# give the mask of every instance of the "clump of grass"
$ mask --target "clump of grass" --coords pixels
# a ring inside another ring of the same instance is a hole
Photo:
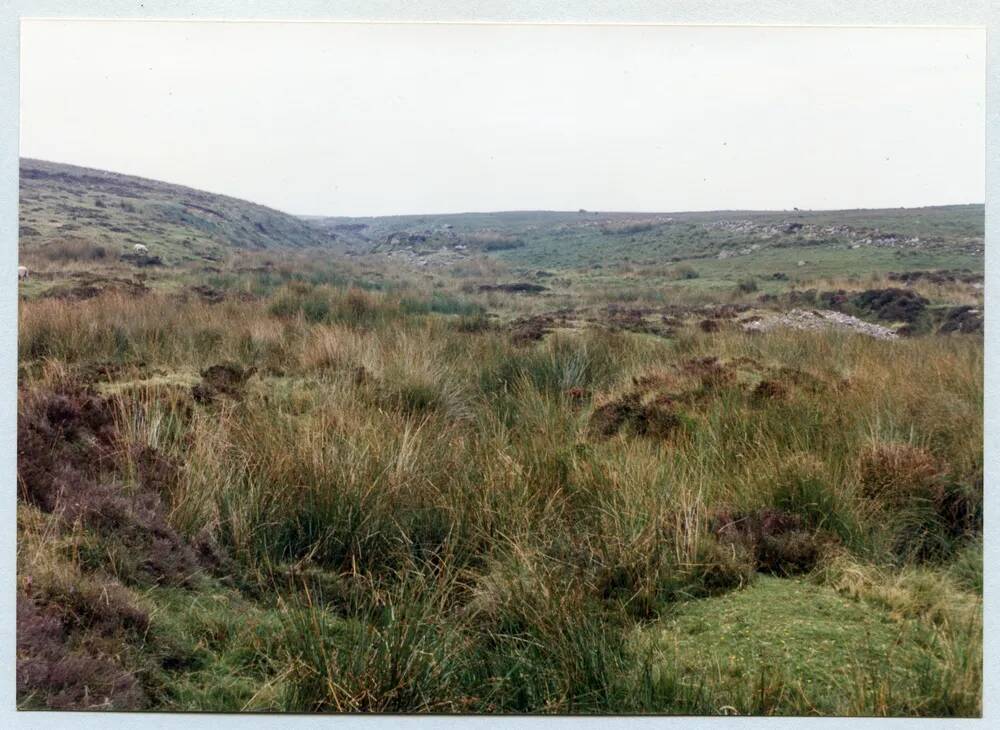
[[[609,385],[620,371],[622,363],[615,345],[623,345],[626,340],[609,333],[582,338],[571,338],[556,336],[548,337],[541,346],[527,350],[505,347],[480,369],[479,387],[487,397],[504,398],[523,382],[538,391],[558,397],[573,388],[590,389]]]
[[[482,312],[469,315],[462,315],[455,325],[457,331],[470,334],[478,334],[490,330],[493,325],[489,318]]]
[[[858,546],[863,539],[863,526],[855,504],[849,494],[835,488],[827,475],[824,465],[811,454],[791,454],[781,466],[776,476],[772,498],[773,505],[777,508],[799,516],[810,529],[830,532],[846,543]]]
[[[983,592],[983,548],[982,537],[972,539],[958,551],[949,571],[954,578],[964,589],[982,596]]]
[[[915,498],[929,500],[934,499],[939,490],[942,468],[932,454],[925,449],[902,443],[878,443],[867,447],[859,456],[859,477],[863,488],[868,495],[878,499],[891,506],[897,507]]]
[[[385,599],[383,605],[365,615],[362,622],[338,622],[312,603],[293,607],[286,612],[280,648],[293,672],[282,684],[281,703],[284,709],[292,711],[379,712],[411,712],[456,711],[462,709],[462,652],[466,648],[461,636],[439,621],[444,591],[428,587],[424,581],[403,578]]]
[[[400,302],[400,309],[407,314],[435,314],[458,315],[471,319],[483,316],[484,311],[481,305],[463,300],[438,292],[434,292],[428,298],[403,297]]]
[[[270,313],[278,317],[287,318],[301,315],[306,321],[314,323],[328,321],[332,310],[329,298],[321,289],[296,287],[290,289],[283,294],[278,296],[270,306]]]

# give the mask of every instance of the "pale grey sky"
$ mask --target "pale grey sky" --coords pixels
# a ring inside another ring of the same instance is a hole
[[[522,209],[668,211],[738,208],[770,209],[910,206],[984,201],[985,32],[972,29],[877,29],[642,26],[448,25],[24,20],[21,39],[21,155],[151,177],[248,199],[294,213],[353,215]]]

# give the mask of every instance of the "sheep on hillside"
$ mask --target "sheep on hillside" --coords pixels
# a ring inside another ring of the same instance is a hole
[[[27,280],[29,277],[28,269],[24,266],[18,266],[18,280]]]

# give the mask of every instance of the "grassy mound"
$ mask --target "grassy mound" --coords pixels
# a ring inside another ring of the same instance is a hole
[[[698,690],[716,712],[804,714],[901,714],[919,709],[926,701],[922,694],[927,685],[935,682],[948,660],[934,633],[921,623],[905,620],[879,605],[842,596],[833,589],[800,580],[761,576],[751,587],[719,597],[682,603],[667,619],[644,631],[644,638],[652,644],[661,663],[659,670]]]

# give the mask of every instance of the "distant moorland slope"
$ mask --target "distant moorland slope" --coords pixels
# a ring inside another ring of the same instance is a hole
[[[49,269],[70,263],[148,266],[206,265],[241,251],[315,248],[412,266],[436,269],[467,265],[473,259],[491,258],[522,278],[543,270],[558,270],[602,288],[616,286],[623,270],[644,270],[643,280],[654,285],[658,267],[683,265],[687,277],[698,277],[694,287],[731,286],[737,279],[782,277],[791,280],[900,271],[951,269],[982,272],[984,260],[984,206],[980,204],[870,210],[818,211],[729,211],[685,212],[521,211],[358,217],[295,216],[242,200],[139,177],[31,159],[20,160],[20,251],[23,262]],[[149,256],[133,257],[130,252],[137,243],[149,247]]]
[[[228,249],[256,249],[326,245],[336,238],[292,215],[239,199],[157,181],[93,169],[24,158],[20,162],[20,253],[44,255],[47,248],[87,249],[94,256],[115,256],[139,243],[147,246],[166,263],[217,259]]]
[[[311,219],[316,225],[340,236],[344,244],[360,251],[392,251],[411,258],[431,257],[429,264],[445,252],[489,252],[515,266],[564,268],[606,267],[610,264],[652,265],[693,260],[726,260],[751,270],[760,262],[769,270],[785,259],[814,261],[836,251],[830,269],[842,273],[913,266],[959,266],[976,268],[983,255],[984,207],[980,204],[911,208],[829,211],[723,211],[655,213],[578,211],[574,212],[530,211],[374,217],[335,217]]]

